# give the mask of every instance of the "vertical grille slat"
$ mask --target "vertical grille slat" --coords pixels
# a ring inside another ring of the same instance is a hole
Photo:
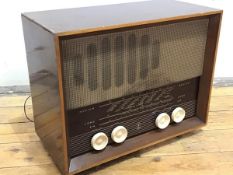
[[[122,85],[123,85],[124,79],[124,49],[125,45],[124,47],[124,40],[122,36],[117,36],[115,40],[115,85],[118,87]]]
[[[151,60],[152,64],[152,69],[155,69],[159,67],[159,62],[160,48],[160,42],[157,40],[153,42],[152,47],[152,62]]]
[[[141,79],[145,79],[146,78],[148,74],[149,52],[149,36],[147,35],[143,35],[141,38],[140,57],[140,77]]]
[[[87,46],[87,52],[88,68],[88,86],[91,91],[92,91],[97,89],[97,49],[95,44],[91,44]]]
[[[79,86],[83,85],[84,81],[84,64],[83,59],[81,54],[78,54],[74,59],[74,66],[75,72],[74,76],[76,81],[76,85]]]
[[[106,90],[110,88],[111,86],[111,44],[109,39],[108,38],[104,38],[102,41],[102,49],[101,47],[102,55],[102,65],[103,69],[102,70],[102,79],[103,89]]]
[[[127,66],[128,74],[128,83],[131,84],[135,82],[136,78],[136,68],[137,64],[136,55],[137,57],[136,48],[136,35],[134,34],[130,34],[128,37],[128,54],[129,54]]]

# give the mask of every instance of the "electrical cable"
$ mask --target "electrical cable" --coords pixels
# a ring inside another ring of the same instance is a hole
[[[26,104],[28,100],[31,96],[30,94],[26,99],[24,103],[24,112],[25,116],[29,122],[35,122],[27,116],[26,109]]]

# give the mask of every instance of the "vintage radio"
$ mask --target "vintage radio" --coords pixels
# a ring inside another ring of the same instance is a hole
[[[91,168],[130,153],[176,136],[192,131],[205,125],[207,121],[208,108],[219,32],[221,20],[222,11],[205,7],[179,2],[167,0],[151,1],[94,7],[26,13],[22,14],[22,17],[31,87],[34,117],[36,131],[44,145],[63,174],[74,174]]]

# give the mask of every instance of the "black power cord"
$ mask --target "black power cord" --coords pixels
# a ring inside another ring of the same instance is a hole
[[[31,96],[30,94],[26,99],[24,103],[24,112],[25,116],[29,122],[35,122],[27,116],[26,109],[26,104],[28,100]]]

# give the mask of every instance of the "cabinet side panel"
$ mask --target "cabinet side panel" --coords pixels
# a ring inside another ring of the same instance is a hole
[[[208,119],[209,106],[211,93],[212,88],[211,90],[213,80],[215,64],[216,60],[217,49],[221,24],[222,14],[223,13],[219,13],[219,14],[212,15],[211,14],[208,28],[208,32],[206,46],[204,63],[203,68],[203,73],[200,79],[200,84],[198,97],[197,110],[197,115],[203,122],[207,123]]]
[[[63,123],[61,119],[62,112],[61,114],[60,98],[58,82],[58,72],[56,60],[56,54],[55,49],[54,36],[23,16],[22,15],[23,28],[26,48],[28,68],[29,72],[31,92],[33,106],[33,110],[35,126],[36,131],[54,161],[62,172],[65,172],[65,160],[66,155],[64,152],[64,145],[65,143],[63,139],[62,127]]]

